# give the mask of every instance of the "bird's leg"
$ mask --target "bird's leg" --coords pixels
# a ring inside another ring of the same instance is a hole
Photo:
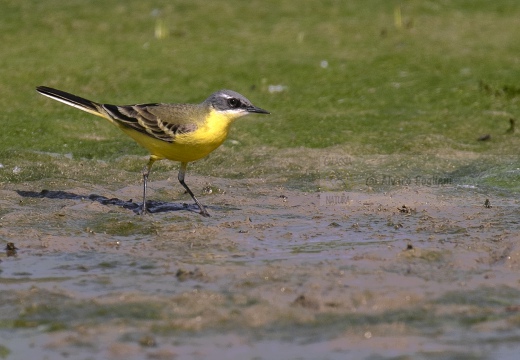
[[[143,201],[141,209],[140,214],[144,214],[147,212],[146,203],[147,183],[150,172],[153,164],[156,160],[155,158],[151,157],[150,158],[147,164],[143,169],[142,171],[143,179]]]
[[[178,179],[181,184],[186,190],[198,206],[200,210],[200,214],[205,217],[210,217],[209,213],[207,212],[205,208],[198,200],[194,195],[187,185],[184,180],[185,175],[187,166],[187,162],[181,162],[180,171],[179,169]]]

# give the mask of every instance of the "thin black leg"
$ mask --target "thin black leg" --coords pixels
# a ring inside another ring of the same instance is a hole
[[[198,200],[194,195],[185,182],[184,179],[187,167],[187,163],[183,162],[182,161],[178,176],[178,179],[181,184],[186,190],[198,206],[200,210],[200,214],[205,217],[210,217],[209,213],[207,212],[205,208]]]
[[[146,204],[147,184],[148,178],[153,164],[156,160],[155,158],[151,157],[150,158],[147,164],[143,169],[142,173],[143,177],[143,200],[141,209],[140,213],[141,215],[146,213],[147,211]]]

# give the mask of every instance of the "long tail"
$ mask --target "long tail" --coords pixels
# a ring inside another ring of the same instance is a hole
[[[104,112],[101,104],[80,97],[63,91],[48,87],[44,86],[38,86],[36,89],[39,93],[50,98],[76,108],[101,117],[111,120],[109,116]]]

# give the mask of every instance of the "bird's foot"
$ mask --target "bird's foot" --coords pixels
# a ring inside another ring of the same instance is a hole
[[[148,209],[145,203],[143,203],[139,208],[137,212],[138,215],[145,215],[149,213]]]

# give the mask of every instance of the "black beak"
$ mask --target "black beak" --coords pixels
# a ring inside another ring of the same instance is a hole
[[[253,106],[250,106],[246,108],[247,112],[252,113],[266,114],[270,114],[270,112],[266,110]]]

